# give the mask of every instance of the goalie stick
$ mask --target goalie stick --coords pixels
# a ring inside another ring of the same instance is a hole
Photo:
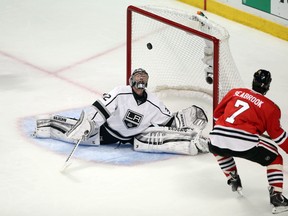
[[[69,138],[71,138],[77,140],[76,144],[67,158],[63,166],[62,171],[63,172],[67,167],[71,165],[69,162],[74,153],[81,142],[81,141],[85,141],[89,136],[90,130],[91,132],[91,124],[87,120],[87,118],[84,111],[81,112],[80,118],[77,122],[70,130],[71,131],[66,132],[66,136]],[[90,128],[84,130],[82,129],[87,127],[86,123],[86,120],[89,124],[89,126]],[[83,133],[81,132],[84,131]]]
[[[81,140],[80,138],[78,141],[77,141],[69,155],[65,161],[65,162],[61,170],[61,172],[64,172],[66,168],[72,164],[72,162],[69,162],[71,158],[74,154],[74,153],[82,140],[83,140],[84,136],[84,134]]]
[[[85,139],[89,133],[89,131],[88,130],[84,132],[84,134],[81,139],[78,140],[74,146],[74,147],[69,155],[65,161],[65,162],[61,170],[62,173],[66,168],[72,164],[72,162],[69,162],[72,157],[74,154],[74,153],[78,147],[81,142],[81,141],[85,140]]]

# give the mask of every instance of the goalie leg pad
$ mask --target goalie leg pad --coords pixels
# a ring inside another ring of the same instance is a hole
[[[165,127],[151,127],[146,130],[142,133],[134,138],[134,150],[142,152],[169,153],[189,155],[198,155],[198,149],[193,141],[191,143],[192,138],[197,135],[194,131],[190,130],[181,129]]]
[[[196,146],[200,153],[208,153],[209,151],[208,145],[209,139],[210,138],[207,138],[201,135],[201,132],[199,133],[195,136],[193,138],[191,142]]]
[[[43,116],[38,116],[36,122],[36,128],[34,134],[33,132],[33,136],[37,137],[37,138],[57,138],[57,135],[54,137],[54,134],[58,132],[63,134],[70,130],[75,123],[76,125],[77,119],[70,118],[62,116],[56,115],[41,115]]]
[[[66,142],[76,143],[76,140],[73,139],[66,136],[66,133],[72,129],[75,125],[77,123],[78,119],[57,115],[41,115],[43,116],[38,116],[36,122],[36,128],[33,134],[34,137],[39,138],[50,138],[63,141]],[[93,132],[93,137],[89,138],[86,139],[88,140],[84,140],[79,144],[92,145],[99,145],[100,141],[99,134],[97,129],[96,128]]]
[[[51,136],[51,116],[49,115],[40,115],[42,116],[38,116],[36,120],[36,127],[34,133],[32,134],[34,137],[41,138],[50,138]]]

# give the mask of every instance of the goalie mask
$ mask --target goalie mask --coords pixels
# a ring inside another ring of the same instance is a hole
[[[130,77],[129,82],[130,86],[139,89],[144,89],[146,88],[148,84],[148,80],[149,76],[147,72],[143,69],[141,68],[137,68],[139,69],[135,69]]]
[[[252,89],[255,91],[264,95],[267,93],[270,87],[270,84],[272,80],[271,75],[269,71],[263,69],[259,69],[258,71],[254,73],[254,77],[252,85]]]

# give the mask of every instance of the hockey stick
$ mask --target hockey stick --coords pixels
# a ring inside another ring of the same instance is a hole
[[[83,139],[85,135],[83,135],[81,139],[78,140],[74,146],[74,147],[69,155],[65,161],[65,162],[61,170],[61,172],[65,171],[65,169],[73,163],[69,162],[80,143]]]
[[[76,143],[74,147],[69,155],[66,160],[61,171],[63,172],[67,167],[71,165],[71,163],[69,163],[70,160],[80,143],[80,142],[85,140],[89,135],[89,130],[86,130],[81,137]],[[80,118],[77,122],[66,134],[67,137],[73,137],[73,133],[78,132],[76,131],[80,129],[76,129],[79,127],[81,128],[84,121],[85,120],[86,120],[85,116],[85,112],[83,111],[82,111],[80,117]],[[91,122],[90,124],[90,131],[91,129]]]

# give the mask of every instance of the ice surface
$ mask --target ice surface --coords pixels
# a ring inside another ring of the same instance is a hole
[[[196,13],[198,9],[172,0],[122,0],[114,1],[110,0],[36,1],[5,0],[0,2],[0,100],[1,104],[0,169],[0,214],[4,216],[49,216],[53,215],[86,216],[92,215],[105,216],[119,215],[128,216],[189,215],[240,216],[271,215],[271,208],[269,204],[265,167],[236,158],[244,189],[244,198],[237,197],[226,184],[226,180],[212,155],[208,154],[193,157],[183,156],[136,153],[126,146],[117,149],[113,146],[99,149],[104,153],[100,155],[97,148],[86,150],[82,146],[76,154],[72,164],[64,174],[59,172],[73,145],[44,140],[35,140],[30,135],[33,130],[33,123],[36,115],[50,113],[68,113],[78,115],[78,111],[92,103],[103,92],[108,91],[115,86],[125,83],[125,33],[126,9],[128,5],[154,4],[183,9]],[[227,28],[231,35],[230,48],[245,84],[250,85],[252,73],[260,68],[269,69],[272,73],[273,80],[270,91],[267,96],[274,100],[281,108],[283,113],[283,127],[288,128],[286,119],[288,108],[286,92],[288,92],[286,65],[288,50],[287,42],[207,12],[207,16]],[[169,100],[169,107],[176,110],[183,105]],[[285,185],[284,194],[288,194],[287,187],[287,166],[285,166]],[[283,157],[287,165],[287,155]]]

